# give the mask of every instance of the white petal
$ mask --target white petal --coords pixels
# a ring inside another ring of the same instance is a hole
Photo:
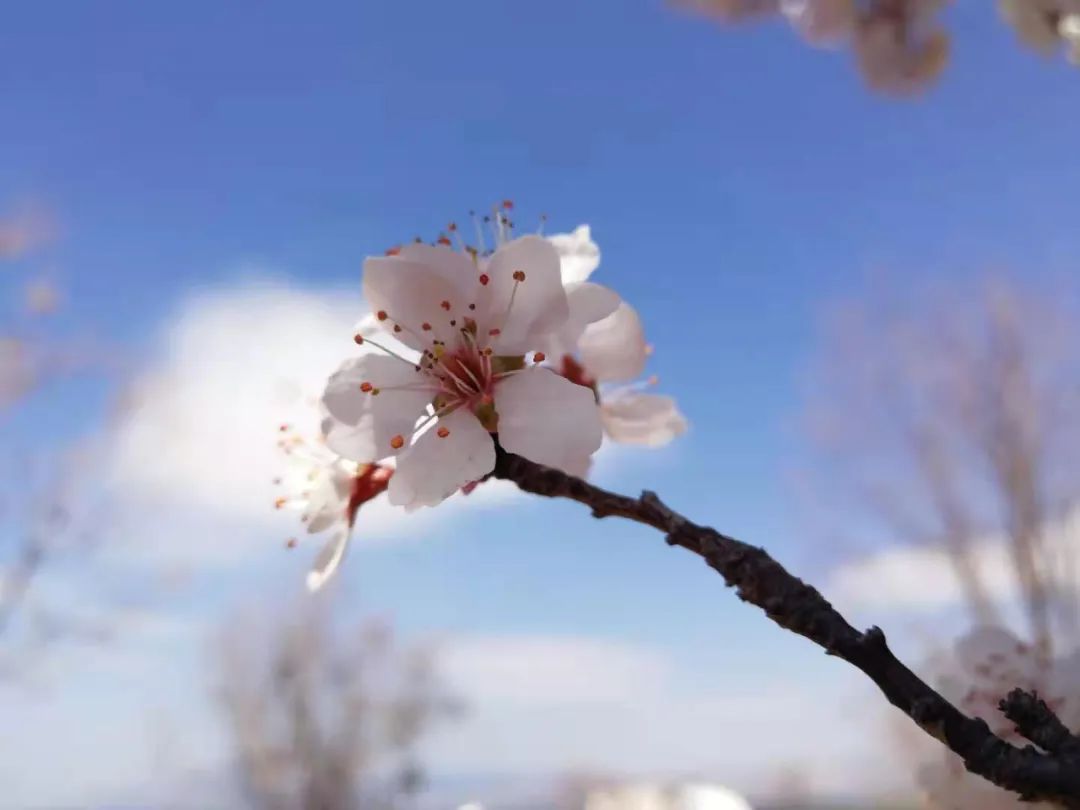
[[[538,463],[563,469],[573,468],[580,469],[581,460],[592,455],[601,446],[602,428],[594,393],[545,368],[532,367],[497,383],[494,394],[498,420],[499,440],[504,448]]]
[[[602,320],[587,327],[579,343],[580,357],[585,368],[599,381],[615,381],[636,379],[644,372],[648,351],[640,318],[634,309],[623,302],[613,314]]]
[[[569,316],[565,324],[539,347],[554,361],[563,356],[576,354],[579,341],[589,325],[602,320],[614,313],[622,301],[615,292],[601,285],[589,282],[568,284],[565,288],[568,302]]]
[[[457,328],[450,326],[450,321],[461,318],[466,313],[472,291],[471,285],[479,275],[463,278],[453,269],[460,266],[454,261],[441,266],[397,256],[367,258],[364,263],[363,280],[364,296],[374,312],[386,312],[387,318],[379,322],[386,332],[411,348],[418,350],[428,349],[435,338],[448,342],[457,335]],[[458,255],[444,248],[439,253]],[[423,328],[426,323],[430,326],[429,331]],[[395,331],[395,325],[400,326],[401,331]],[[449,309],[443,307],[445,301]]]
[[[345,430],[330,429],[327,433],[327,444],[338,454],[358,462],[374,461],[392,454],[391,440],[398,434],[407,440],[433,396],[425,377],[409,364],[389,356],[369,354],[346,362],[329,379],[322,400],[324,407],[334,421],[345,425]],[[361,385],[366,382],[379,390],[379,394],[361,391]]]
[[[334,574],[338,570],[348,548],[351,535],[350,529],[343,524],[339,530],[328,540],[318,554],[306,579],[307,588],[311,591],[315,591],[321,588]]]
[[[494,444],[491,436],[472,413],[463,408],[437,420],[437,424],[417,438],[414,444],[398,456],[396,470],[389,483],[388,494],[390,503],[412,509],[422,506],[435,506],[469,482],[481,479],[494,468],[495,460]],[[445,437],[440,437],[440,428],[449,431]]]
[[[655,447],[666,444],[686,430],[687,422],[684,416],[680,413],[674,400],[667,396],[639,393],[620,396],[607,401],[602,401],[601,411],[604,428],[611,439],[617,442]]]
[[[504,244],[493,255],[483,269],[491,280],[485,289],[485,298],[477,302],[477,320],[483,337],[490,328],[498,328],[502,333],[490,343],[497,354],[519,354],[538,347],[540,339],[562,327],[569,315],[569,306],[560,276],[558,255],[550,243],[539,236],[525,236]],[[514,280],[514,273],[519,271],[525,273],[525,280],[519,283]]]
[[[555,248],[560,258],[560,266],[563,283],[567,284],[585,281],[598,266],[600,262],[600,253],[598,245],[591,238],[590,225],[582,224],[571,233],[551,235],[549,240]]]

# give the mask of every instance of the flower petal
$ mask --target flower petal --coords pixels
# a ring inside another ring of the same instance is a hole
[[[374,313],[385,313],[386,317],[379,322],[385,331],[412,349],[423,350],[430,347],[434,338],[449,342],[457,337],[457,329],[448,322],[466,313],[472,291],[469,287],[470,278],[462,277],[455,269],[459,264],[446,255],[446,264],[438,265],[410,259],[397,256],[368,258],[364,263],[363,280],[363,294]],[[441,249],[438,253],[457,255],[447,249]]]
[[[325,544],[316,557],[311,570],[307,575],[306,584],[309,590],[313,592],[321,588],[334,574],[338,570],[348,548],[351,536],[350,528],[343,525]]]
[[[496,409],[499,415],[498,426],[499,440],[505,449],[541,464],[567,470],[580,470],[582,459],[590,456],[601,446],[602,430],[598,408],[592,390],[576,384],[546,368],[532,367],[499,382],[494,393]]]
[[[648,350],[639,316],[631,306],[623,302],[613,314],[587,327],[578,344],[581,360],[588,372],[599,381],[631,380],[640,376],[644,370],[648,354]]]
[[[442,418],[431,428],[418,437],[414,444],[398,456],[396,471],[389,481],[388,494],[390,503],[410,509],[436,505],[470,482],[479,480],[492,471],[495,464],[494,444],[491,436],[472,413],[465,409],[460,409]]]
[[[576,354],[578,344],[587,327],[591,324],[604,319],[614,313],[622,301],[615,292],[604,286],[589,282],[567,284],[565,288],[567,294],[569,317],[563,326],[541,344],[540,348],[554,361],[563,356]]]
[[[555,234],[549,237],[549,242],[555,247],[560,259],[560,267],[563,283],[568,284],[585,281],[598,266],[600,262],[600,253],[598,245],[591,238],[591,230],[589,224],[581,224],[571,233]]]
[[[569,315],[568,302],[560,276],[558,255],[550,243],[541,237],[529,235],[506,243],[495,252],[483,270],[490,280],[485,289],[485,298],[478,301],[477,318],[482,337],[491,329],[497,329],[502,333],[490,343],[497,354],[520,354],[537,347],[539,339],[563,326]],[[524,281],[517,281],[513,276],[524,272]]]
[[[687,429],[687,421],[678,409],[673,398],[660,395],[636,393],[623,395],[601,403],[601,414],[605,431],[612,440],[622,443],[657,447],[668,443]]]
[[[333,421],[346,425],[347,430],[328,430],[327,441],[332,449],[344,457],[360,462],[375,461],[392,454],[395,450],[391,443],[395,435],[408,438],[433,397],[433,392],[426,378],[408,363],[385,355],[368,354],[346,362],[329,378],[322,402]],[[366,392],[360,387],[368,383],[372,389]]]

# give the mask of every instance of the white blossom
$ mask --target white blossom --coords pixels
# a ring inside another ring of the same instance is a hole
[[[311,442],[283,425],[279,445],[286,457],[285,472],[276,482],[285,492],[275,500],[275,508],[298,511],[307,532],[311,534],[327,534],[328,538],[319,552],[307,577],[309,590],[316,590],[323,586],[339,568],[347,550],[359,507],[385,490],[393,472],[392,468],[372,463],[361,464],[339,457],[319,441]],[[290,539],[289,546],[295,545],[295,539]]]
[[[508,219],[497,213],[495,250],[451,248],[445,236],[437,245],[415,243],[366,260],[362,287],[380,328],[403,346],[401,350],[358,332],[356,342],[379,350],[348,361],[329,379],[322,401],[332,420],[326,439],[331,448],[348,459],[364,461],[395,457],[396,471],[389,483],[389,502],[411,509],[438,504],[453,493],[490,473],[495,464],[494,432],[505,449],[542,464],[565,469],[592,455],[603,438],[599,412],[591,391],[539,364],[545,359],[541,347],[567,324],[571,309],[561,281],[559,255],[551,243],[536,234],[510,240]]]

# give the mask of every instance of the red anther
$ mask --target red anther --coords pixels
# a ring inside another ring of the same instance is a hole
[[[381,321],[387,320],[388,316],[387,312],[383,310],[379,310],[376,314],[377,320]]]
[[[427,322],[424,322],[421,327],[423,331],[430,331],[432,328],[431,324]]]
[[[385,251],[385,256],[395,256],[400,254],[401,250],[400,246],[396,246],[390,248]]]
[[[522,270],[518,270],[513,272],[513,279],[518,282],[523,282],[525,279],[525,274]]]
[[[442,426],[437,429],[437,436],[440,438],[446,438],[450,433],[449,429],[444,426]]]
[[[399,449],[403,447],[404,443],[404,437],[399,434],[392,437],[390,441],[390,444],[393,449]]]
[[[534,362],[538,363],[542,363],[546,359],[546,355],[542,352],[535,352],[533,358]]]
[[[488,274],[484,273],[479,276],[479,281],[481,285],[486,285],[490,282],[490,278]]]
[[[512,210],[514,207],[512,200],[507,199],[502,202],[502,208],[505,210]]]
[[[360,384],[360,390],[365,393],[371,392],[374,387],[370,382],[365,381]]]
[[[451,240],[444,235],[440,235],[437,241],[438,244],[447,246],[451,245]]]
[[[364,336],[358,333],[354,335],[353,341],[358,345],[362,345],[364,342]]]
[[[501,330],[498,328],[490,328],[488,334],[491,336],[497,336],[501,334]]]
[[[449,311],[451,308],[451,303],[447,300],[443,300],[440,305],[445,311]]]

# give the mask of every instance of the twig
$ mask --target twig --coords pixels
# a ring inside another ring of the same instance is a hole
[[[742,599],[759,607],[779,626],[812,640],[826,651],[854,665],[872,680],[891,703],[905,713],[925,731],[960,756],[968,770],[1026,799],[1055,802],[1065,807],[1080,808],[1080,756],[1072,752],[1043,753],[1030,746],[1019,749],[994,735],[984,721],[964,715],[896,658],[886,644],[884,633],[876,626],[860,633],[814,588],[791,574],[764,550],[696,524],[666,506],[653,492],[645,491],[638,499],[612,493],[555,469],[548,468],[498,448],[493,477],[513,481],[521,490],[546,497],[569,498],[590,507],[594,518],[619,517],[648,525],[664,533],[668,543],[700,555]]]
[[[1014,723],[1018,732],[1050,753],[1076,757],[1080,756],[1080,737],[1071,733],[1057,717],[1048,705],[1034,693],[1017,688],[1013,690],[1000,701],[999,706],[1004,715]]]

